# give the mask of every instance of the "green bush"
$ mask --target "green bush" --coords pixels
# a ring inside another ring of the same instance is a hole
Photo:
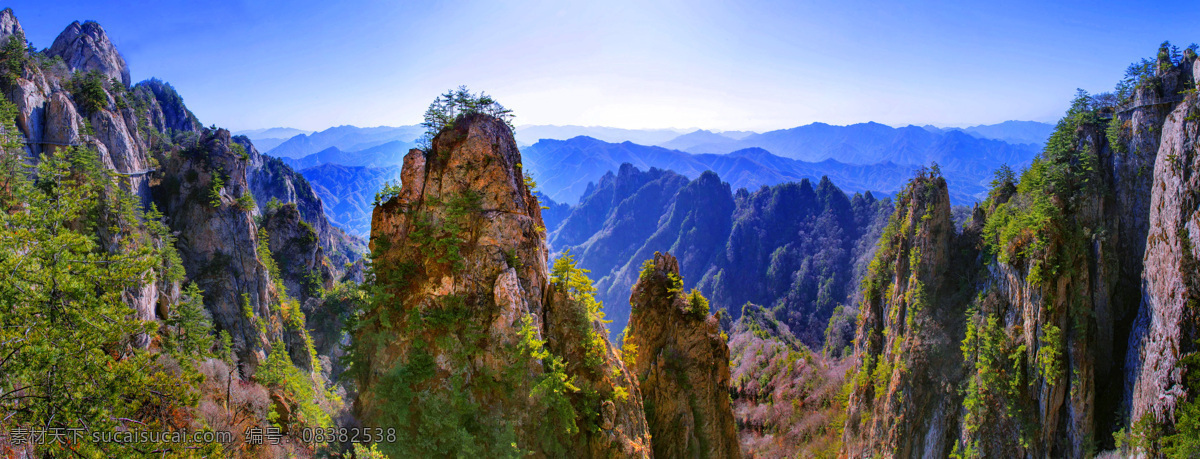
[[[1162,438],[1163,450],[1169,458],[1189,458],[1200,457],[1200,352],[1195,351],[1186,355],[1178,364],[1185,370],[1183,384],[1187,391],[1188,397],[1187,401],[1178,405],[1174,413],[1175,420],[1174,433]],[[1200,347],[1200,340],[1196,343]]]
[[[243,194],[237,199],[236,203],[239,209],[247,212],[252,210],[256,208],[256,203],[251,193],[247,192],[243,192]]]
[[[224,180],[222,176],[219,172],[215,172],[212,176],[210,183],[208,194],[210,205],[214,208],[220,208],[222,204],[220,193],[224,186]]]
[[[11,36],[0,50],[0,79],[6,86],[10,86],[16,83],[17,79],[23,75],[25,65],[28,59],[25,36],[22,31]]]
[[[400,194],[403,189],[399,183],[393,185],[390,181],[386,181],[381,189],[376,192],[373,203],[373,206],[378,206],[383,203],[389,201]]]
[[[294,366],[282,341],[278,340],[273,343],[271,351],[266,362],[259,366],[254,375],[255,380],[266,386],[277,388],[297,403],[299,416],[298,424],[312,428],[332,426],[332,418],[316,404],[319,389],[314,381]],[[272,405],[271,412],[268,417],[274,423],[278,417]]]
[[[249,160],[249,155],[245,147],[235,142],[230,145],[233,153],[243,160]]]
[[[105,88],[106,78],[96,70],[84,73],[76,73],[68,85],[76,103],[84,113],[89,114],[108,108],[108,94]]]
[[[704,297],[698,289],[693,288],[687,295],[686,299],[688,306],[687,312],[693,316],[702,319],[706,319],[710,311],[709,301]]]

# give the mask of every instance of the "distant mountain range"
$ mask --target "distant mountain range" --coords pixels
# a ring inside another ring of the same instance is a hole
[[[963,128],[939,128],[928,125],[923,127],[933,132],[943,132],[951,130],[958,130],[980,138],[993,139],[1015,144],[1023,144],[1044,145],[1054,128],[1053,124],[1029,121],[1006,121],[1002,123],[991,125],[980,125]]]
[[[899,164],[928,164],[934,160],[945,166],[946,162],[962,160],[992,164],[1007,163],[1014,165],[1032,158],[1040,149],[1029,145],[1013,144],[992,139],[978,137],[957,129],[935,130],[913,126],[897,128],[871,122],[844,126],[837,126],[819,123],[747,136],[741,140],[719,141],[697,144],[683,149],[691,153],[711,153],[722,154],[753,147],[762,148],[780,156],[811,162],[817,162],[832,159],[849,164],[872,164],[889,161]]]
[[[589,126],[524,125],[516,128],[515,136],[520,146],[531,145],[542,139],[565,140],[580,136],[585,136],[612,143],[631,142],[642,145],[653,145],[696,153],[725,153],[752,146],[761,147],[786,157],[808,160],[815,159],[791,155],[790,151],[778,150],[766,144],[783,132],[785,137],[810,133],[820,136],[824,129],[835,131],[842,130],[851,134],[889,127],[875,123],[865,123],[847,126],[832,126],[820,123],[814,123],[809,125],[759,134],[751,131],[726,131],[663,129],[629,129]],[[282,127],[238,131],[233,134],[248,136],[260,150],[280,158],[299,158],[318,153],[333,147],[349,152],[359,151],[393,141],[414,143],[425,129],[418,125],[364,128],[346,125],[331,128],[318,132]],[[950,131],[963,132],[977,138],[997,140],[1009,143],[1043,145],[1053,128],[1051,124],[1029,121],[1007,121],[999,124],[943,128],[928,125],[921,128],[936,134],[943,134]],[[856,162],[843,158],[833,157],[844,162]]]
[[[696,146],[710,144],[720,144],[732,142],[739,140],[755,133],[751,132],[739,137],[734,137],[726,134],[714,132],[706,130],[699,130],[679,136],[669,141],[658,144],[658,146],[671,149],[680,150],[685,150]]]
[[[325,164],[299,170],[324,203],[327,216],[330,221],[350,233],[365,238],[369,237],[372,211],[374,207],[374,196],[386,182],[399,184],[401,168],[396,166],[380,167],[354,167],[332,164]]]
[[[414,143],[395,140],[373,147],[356,151],[344,151],[335,146],[330,147],[315,153],[299,158],[290,158],[284,157],[283,161],[293,168],[298,170],[325,164],[331,164],[347,166],[379,167],[396,166],[402,165],[404,155],[416,145]]]
[[[653,145],[669,141],[687,132],[686,130],[670,129],[627,129],[592,126],[578,126],[568,125],[564,126],[546,125],[524,125],[516,128],[515,137],[519,146],[530,145],[542,139],[556,139],[563,140],[581,136],[585,136],[616,143],[628,141],[645,145]]]
[[[268,151],[283,143],[290,138],[299,135],[311,134],[313,131],[302,130],[293,128],[288,128],[277,127],[273,128],[269,128],[239,131],[232,134],[249,137],[260,151]]]
[[[360,151],[394,141],[412,143],[422,135],[424,128],[418,125],[393,127],[384,126],[365,128],[346,125],[335,127],[310,134],[302,134],[294,136],[268,151],[267,154],[282,158],[301,158],[334,147],[344,151]]]
[[[838,187],[850,193],[872,191],[884,197],[899,190],[915,169],[936,162],[951,185],[953,203],[966,205],[982,197],[995,169],[1003,163],[1018,169],[1038,153],[1053,126],[1031,121],[1008,121],[1000,124],[952,128],[906,126],[899,129],[873,122],[842,126],[817,123],[771,132],[646,130],[574,126],[524,126],[517,128],[516,137],[533,143],[521,147],[526,165],[547,200],[574,206],[603,175],[628,163],[642,170],[654,168],[674,171],[691,180],[710,169],[735,189],[745,188],[749,190],[807,179],[815,183],[828,176]],[[357,235],[366,235],[371,198],[385,179],[398,179],[390,168],[400,166],[404,157],[424,130],[420,125],[364,128],[343,125],[315,133],[284,127],[241,132],[260,145],[278,136],[295,133],[269,151],[316,184],[323,184],[331,220]]]
[[[750,302],[771,307],[810,347],[821,348],[826,323],[837,305],[846,304],[853,295],[855,272],[863,272],[892,208],[890,199],[878,199],[870,193],[848,195],[826,178],[814,182],[804,179],[751,191],[733,189],[714,172],[704,172],[692,180],[673,171],[654,168],[642,170],[627,163],[601,177],[559,225],[548,225],[551,250],[558,255],[570,251],[581,268],[588,269],[596,280],[596,298],[602,302],[612,322],[607,328],[614,337],[624,329],[630,310],[630,289],[638,278],[644,261],[659,251],[683,254],[678,264],[684,290],[697,286],[715,305],[725,305],[736,318],[740,305]]]
[[[545,194],[556,201],[571,204],[577,202],[599,176],[616,169],[623,163],[629,163],[640,169],[658,168],[672,170],[689,178],[697,178],[705,169],[716,172],[735,189],[742,188],[754,189],[807,178],[815,182],[825,175],[848,192],[874,191],[891,194],[900,189],[915,169],[936,160],[949,181],[956,184],[953,200],[961,205],[973,202],[984,192],[995,168],[1005,163],[1018,167],[1028,162],[1037,152],[1033,147],[977,138],[955,131],[937,134],[916,127],[897,129],[876,125],[868,128],[883,133],[874,140],[875,151],[884,159],[872,164],[853,164],[826,157],[815,162],[782,157],[767,149],[750,147],[723,154],[696,154],[628,142],[617,144],[584,137],[565,140],[544,140],[523,149],[523,159]],[[833,128],[828,134],[841,136],[838,142],[829,142],[833,150],[839,144],[856,142],[860,145],[872,145],[872,140]],[[782,149],[805,142],[801,135],[791,139],[781,134],[770,136],[755,135],[746,138],[763,137]],[[902,132],[898,136],[883,129]]]

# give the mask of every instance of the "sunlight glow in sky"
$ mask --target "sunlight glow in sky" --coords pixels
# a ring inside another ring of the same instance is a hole
[[[34,45],[44,49],[73,19],[99,21],[128,60],[135,81],[157,76],[175,86],[201,121],[238,130],[282,126],[314,130],[345,124],[364,126],[416,124],[435,95],[461,84],[490,93],[517,114],[516,124],[598,125],[627,128],[691,128],[764,131],[818,122],[841,124],[874,121],[890,125],[925,124],[963,126],[1017,119],[1053,122],[1062,114],[1077,87],[1094,92],[1109,91],[1131,61],[1152,56],[1163,39],[1182,46],[1200,39],[1200,2],[857,2],[672,1],[643,5],[643,1],[260,2],[119,2],[104,0],[9,1]]]

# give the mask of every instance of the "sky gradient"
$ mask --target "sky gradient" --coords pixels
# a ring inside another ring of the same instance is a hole
[[[1052,122],[1060,117],[1077,87],[1094,92],[1110,91],[1129,63],[1153,55],[1163,39],[1182,46],[1200,40],[1200,1],[1124,2],[868,2],[846,1],[785,2],[656,2],[650,7],[638,1],[568,2],[512,1],[397,2],[206,2],[118,2],[102,0],[37,0],[9,2],[35,46],[45,49],[72,20],[99,21],[129,63],[134,82],[155,76],[174,85],[202,122],[238,130],[282,126],[313,130],[346,124],[363,126],[416,124],[435,95],[461,84],[490,93],[516,113],[516,124],[597,125],[627,128],[692,128],[766,131],[817,122],[844,124],[871,121],[892,125],[967,126],[1015,119]]]

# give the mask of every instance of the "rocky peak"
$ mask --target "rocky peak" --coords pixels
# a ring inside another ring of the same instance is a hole
[[[19,22],[16,18],[11,8],[6,8],[2,11],[0,11],[0,44],[8,43],[9,37],[16,35],[24,36],[23,30]]]
[[[551,279],[539,205],[524,182],[520,155],[510,129],[501,120],[485,115],[466,115],[434,138],[429,152],[413,149],[404,158],[401,189],[374,209],[371,242],[376,283],[383,295],[364,312],[354,338],[356,360],[350,365],[361,391],[355,407],[365,425],[396,426],[400,438],[388,452],[396,457],[461,453],[472,446],[492,456],[513,449],[551,457],[569,452],[587,457],[648,456],[650,442],[635,381],[629,376],[598,322],[586,307],[587,293]]]
[[[48,51],[51,56],[60,56],[71,70],[84,72],[95,71],[117,80],[127,87],[131,84],[131,77],[125,61],[111,42],[104,30],[98,23],[90,21],[82,23],[76,21],[71,24],[57,37]]]
[[[729,393],[730,384],[729,349],[717,319],[709,313],[709,304],[699,293],[683,294],[678,261],[673,255],[656,252],[652,261],[647,262],[630,298],[632,309],[623,347],[641,387],[653,441],[655,455],[661,457],[739,457],[740,453]]]
[[[951,244],[954,233],[946,181],[937,174],[923,171],[898,195],[895,210],[879,243],[875,258],[863,283],[864,290],[855,342],[855,355],[862,359],[849,399],[844,441],[850,456],[879,455],[902,457],[942,457],[950,452],[955,414],[949,407],[957,395],[954,389],[961,372],[946,370],[956,367],[955,345],[961,341],[961,306],[943,297],[950,267]]]
[[[136,88],[144,88],[150,91],[159,108],[154,114],[161,113],[161,117],[156,117],[152,121],[155,128],[162,132],[176,131],[181,132],[194,132],[204,128],[198,119],[184,104],[182,98],[171,85],[156,78],[150,79],[137,83]]]

